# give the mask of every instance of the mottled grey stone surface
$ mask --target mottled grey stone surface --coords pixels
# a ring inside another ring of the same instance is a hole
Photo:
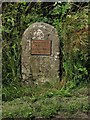
[[[59,60],[60,53],[60,49],[59,51],[60,45],[58,35],[56,29],[52,26],[48,24],[40,22],[41,23],[37,22],[33,24],[28,27],[25,31],[22,38],[22,75],[23,81],[28,81],[28,82],[32,80],[36,80],[37,84],[39,82],[51,81],[57,79],[59,79],[59,70],[60,58]],[[33,40],[50,40],[52,41],[51,52],[52,52],[51,55],[47,56],[48,55],[31,55],[31,41]]]

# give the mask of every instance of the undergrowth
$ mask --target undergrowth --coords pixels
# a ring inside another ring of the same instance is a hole
[[[64,116],[69,117],[76,114],[79,114],[79,112],[86,113],[86,115],[89,109],[90,111],[90,107],[88,101],[88,90],[87,86],[84,86],[84,85],[80,87],[80,86],[76,88],[75,87],[73,88],[70,87],[70,90],[68,85],[68,87],[56,88],[53,86],[48,84],[48,86],[45,84],[44,84],[40,86],[35,86],[31,88],[30,86],[26,87],[22,86],[20,89],[20,86],[16,88],[11,88],[9,86],[8,91],[8,94],[4,89],[4,95],[6,92],[6,96],[5,100],[3,97],[4,102],[3,100],[2,104],[3,102],[3,118],[8,117],[12,118],[16,117],[35,118],[39,117],[40,118],[49,118],[53,117],[58,114],[58,115],[62,115],[64,118]],[[68,83],[69,86],[72,83]],[[9,87],[10,89],[9,91]]]

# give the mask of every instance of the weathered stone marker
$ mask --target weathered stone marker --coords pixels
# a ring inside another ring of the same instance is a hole
[[[53,26],[49,25],[50,24],[36,22],[28,27],[25,31],[22,38],[22,79],[25,81],[32,79],[36,80],[36,82],[40,82],[51,81],[57,79],[59,79],[59,67],[60,61],[59,57],[60,53],[60,49],[59,51],[60,45],[58,35],[56,30]]]

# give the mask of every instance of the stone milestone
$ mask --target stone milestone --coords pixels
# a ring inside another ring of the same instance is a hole
[[[21,59],[22,63],[22,77],[23,81],[28,81],[35,80],[37,83],[40,82],[52,81],[56,79],[59,79],[60,59],[60,47],[59,38],[56,29],[52,26],[48,24],[40,22],[36,22],[29,26],[25,31],[22,38],[22,55]]]

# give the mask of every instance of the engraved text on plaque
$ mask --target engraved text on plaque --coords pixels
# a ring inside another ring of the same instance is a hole
[[[31,43],[31,54],[34,55],[50,55],[51,53],[51,41],[49,40],[32,40]]]

